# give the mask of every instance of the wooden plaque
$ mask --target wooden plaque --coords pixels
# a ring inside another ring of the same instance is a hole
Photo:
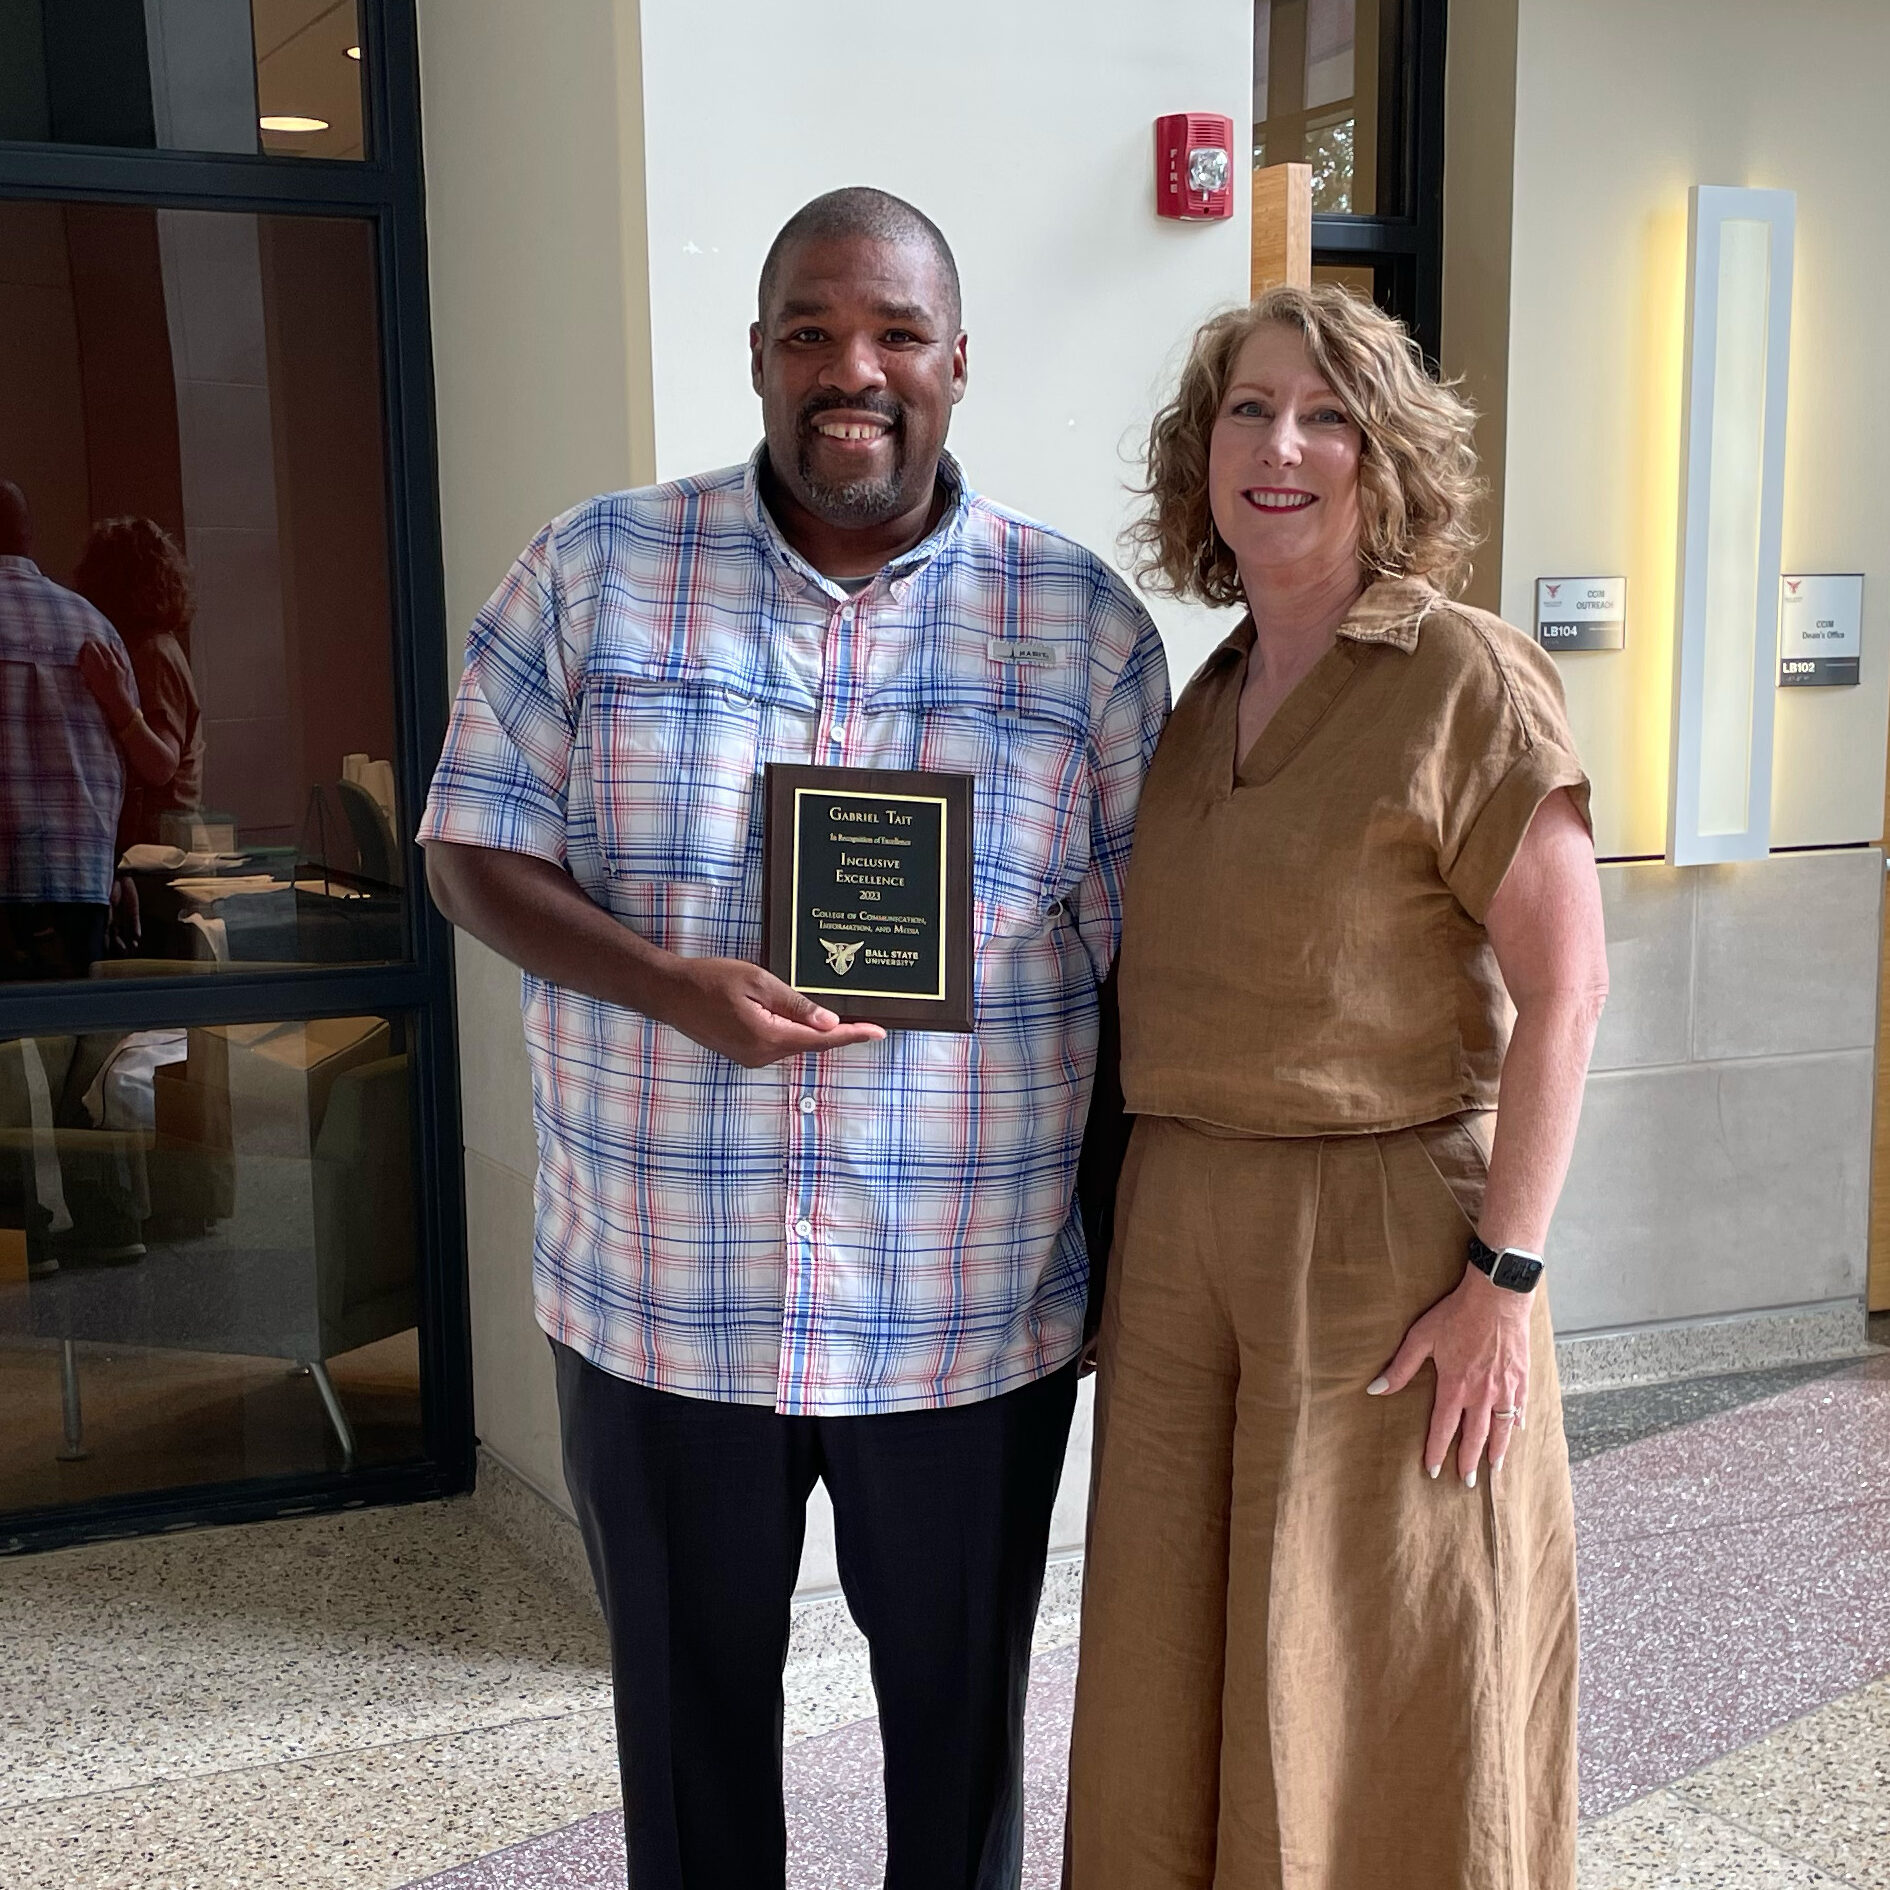
[[[872,1021],[893,1028],[965,1032],[972,1030],[972,776],[961,774],[771,764],[765,780],[765,966],[778,977],[848,1020]]]

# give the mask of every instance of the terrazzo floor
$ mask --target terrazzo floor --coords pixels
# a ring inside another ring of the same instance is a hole
[[[621,1890],[623,1870],[603,1636],[593,1609],[488,1530],[469,1504],[373,1511],[108,1544],[0,1564],[0,1884],[30,1890],[248,1890],[267,1885],[486,1890]],[[1890,1890],[1890,1356],[1570,1399],[1584,1609],[1582,1890],[1762,1890],[1828,1885]],[[876,1730],[862,1644],[835,1602],[799,1613],[787,1685],[787,1776],[794,1890],[867,1890],[883,1873]],[[1053,1566],[1038,1631],[1027,1752],[1028,1886],[1056,1885],[1080,1569]]]

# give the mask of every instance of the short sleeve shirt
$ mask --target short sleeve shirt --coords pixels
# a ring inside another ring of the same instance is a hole
[[[971,491],[949,457],[940,465],[952,502],[932,534],[854,592],[821,575],[786,544],[759,499],[760,454],[746,466],[586,502],[538,534],[477,621],[420,837],[531,854],[564,867],[596,903],[665,952],[756,959],[763,948],[763,770],[777,761],[974,775],[974,1033],[894,1031],[884,1040],[747,1070],[656,1020],[531,976],[523,984],[539,1150],[535,1232],[536,1311],[546,1331],[613,1375],[683,1396],[767,1405],[789,1415],[849,1416],[949,1406],[999,1395],[1063,1366],[1081,1347],[1089,1267],[1074,1187],[1099,1037],[1098,987],[1115,956],[1139,790],[1168,705],[1159,633],[1121,580],[1092,553]]]
[[[1554,663],[1524,634],[1411,578],[1376,582],[1244,757],[1236,757],[1238,708],[1255,629],[1245,620],[1198,673],[1178,703],[1146,782],[1126,894],[1120,985],[1125,1100],[1130,1111],[1198,1120],[1242,1132],[1283,1136],[1382,1131],[1494,1106],[1511,1011],[1482,921],[1539,805],[1556,788],[1567,788],[1586,821],[1589,785],[1574,751]]]
[[[0,902],[104,904],[110,900],[125,770],[109,726],[77,663],[82,646],[93,641],[123,652],[116,631],[88,602],[45,577],[31,559],[0,555]]]

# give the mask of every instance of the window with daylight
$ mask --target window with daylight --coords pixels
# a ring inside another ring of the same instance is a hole
[[[1443,58],[1446,0],[1255,0],[1253,52],[1253,162],[1256,169],[1284,163],[1306,164],[1311,170],[1315,275],[1365,293],[1405,320],[1434,360],[1441,303]]]

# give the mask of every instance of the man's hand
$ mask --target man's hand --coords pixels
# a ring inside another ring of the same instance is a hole
[[[494,849],[434,841],[427,842],[427,874],[436,903],[451,921],[536,976],[668,1023],[698,1043],[752,1069],[796,1055],[884,1039],[884,1029],[868,1023],[848,1024],[753,963],[725,958],[688,959],[657,948],[595,903],[563,868],[542,859]]]
[[[874,1023],[842,1023],[838,1017],[757,965],[731,958],[676,959],[670,1001],[661,1008],[664,1020],[696,1042],[748,1068],[758,1068],[807,1052],[822,1052],[852,1044],[884,1040],[885,1031]]]
[[[82,644],[77,661],[82,677],[99,705],[114,736],[119,735],[141,711],[136,686],[128,661],[119,650],[96,638]]]

